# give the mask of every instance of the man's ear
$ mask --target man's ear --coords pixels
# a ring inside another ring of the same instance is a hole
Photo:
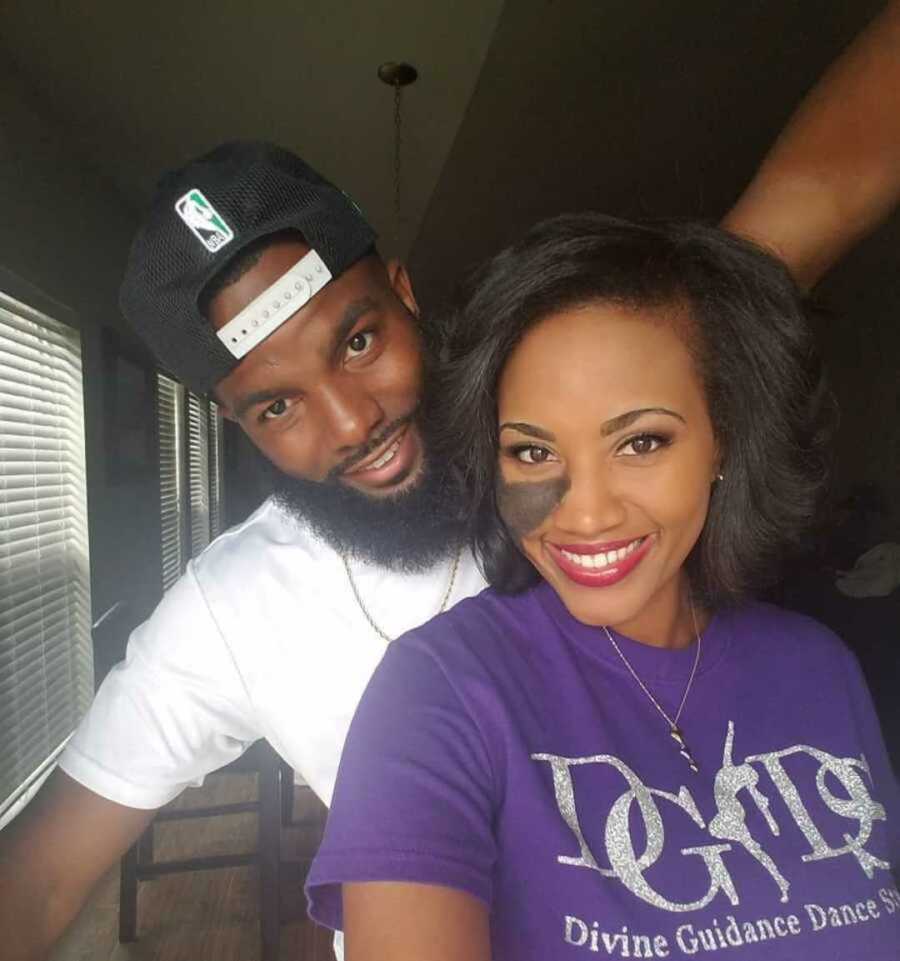
[[[221,412],[224,418],[232,422],[237,422],[237,419],[230,407],[223,402],[214,387],[214,389],[209,394],[209,398],[215,403]]]
[[[404,264],[397,259],[391,259],[385,265],[392,290],[405,306],[415,317],[419,317],[419,308],[413,290],[411,280]]]

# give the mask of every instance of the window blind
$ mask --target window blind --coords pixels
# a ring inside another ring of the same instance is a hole
[[[184,538],[185,511],[184,418],[184,388],[179,383],[163,374],[157,373],[157,411],[159,446],[159,472],[160,494],[162,573],[163,591],[168,590],[179,578],[186,562]]]
[[[188,458],[190,505],[190,531],[191,557],[198,555],[210,542],[210,475],[209,406],[207,401],[190,391],[188,397]]]
[[[189,558],[198,555],[222,529],[224,521],[224,475],[222,414],[217,405],[186,390],[184,386],[161,372],[157,376],[157,405],[159,444],[163,590],[168,590],[182,574]]]
[[[85,465],[83,395],[80,337],[76,331],[0,293],[0,814],[14,805],[22,792],[42,773],[73,730],[93,695],[88,534]]]

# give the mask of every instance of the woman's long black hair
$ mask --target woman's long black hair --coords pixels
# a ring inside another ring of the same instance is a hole
[[[435,393],[442,449],[458,465],[466,488],[469,534],[488,581],[503,592],[516,592],[535,582],[539,576],[520,551],[499,516],[495,497],[498,466],[497,388],[504,364],[527,329],[551,313],[591,302],[605,302],[635,308],[671,305],[704,383],[712,424],[722,455],[723,480],[715,485],[705,526],[687,562],[693,591],[712,606],[741,599],[773,576],[786,547],[797,544],[811,523],[828,475],[826,451],[834,409],[819,364],[801,296],[783,264],[753,245],[714,227],[682,222],[631,223],[590,212],[546,220],[470,275],[447,319],[445,357]]]

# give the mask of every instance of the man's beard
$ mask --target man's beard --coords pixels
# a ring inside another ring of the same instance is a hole
[[[354,557],[394,570],[408,573],[426,570],[460,541],[462,530],[459,486],[449,469],[430,454],[426,418],[420,411],[417,416],[404,419],[418,427],[423,453],[423,463],[418,477],[410,488],[397,494],[374,497],[348,485],[332,474],[322,483],[288,476],[270,464],[273,495],[281,508],[307,525],[319,537],[341,554]],[[381,442],[376,440],[352,459],[359,461]],[[401,423],[390,425],[386,435],[393,433]]]

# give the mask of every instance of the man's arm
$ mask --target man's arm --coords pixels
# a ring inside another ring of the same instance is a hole
[[[724,228],[753,239],[781,256],[802,288],[811,288],[848,249],[879,225],[900,200],[900,0],[893,0],[840,56],[802,102],[739,200],[723,221]]]
[[[152,819],[156,811],[131,808],[109,801],[90,791],[60,770],[56,770],[24,811],[0,835],[0,929],[3,933],[3,956],[6,961],[37,961],[46,957],[53,944],[81,908],[95,884],[139,836]]]
[[[237,665],[212,618],[192,561],[187,573],[173,586],[149,620],[132,632],[125,661],[115,667],[103,681],[92,705],[60,757],[59,767],[36,797],[0,837],[0,953],[5,961],[31,961],[42,958],[77,913],[94,884],[137,838],[159,808],[178,796],[185,787],[238,757],[260,734]]]

